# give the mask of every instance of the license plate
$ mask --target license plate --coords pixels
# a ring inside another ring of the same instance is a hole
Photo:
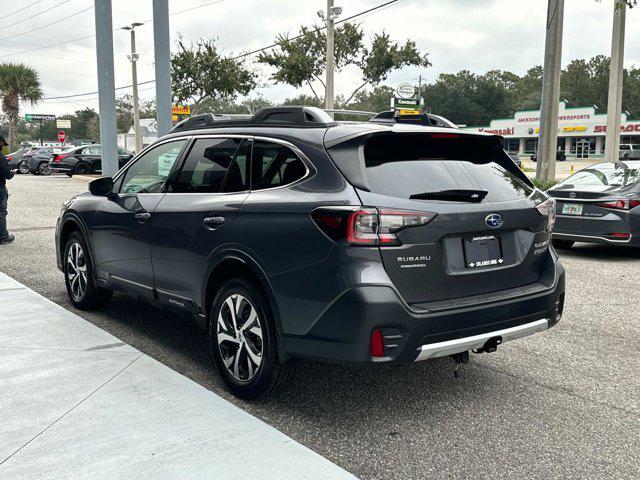
[[[568,203],[563,205],[562,210],[562,214],[567,215],[575,215],[577,216],[582,215],[583,208],[583,204],[570,204]]]
[[[502,255],[501,238],[493,235],[487,235],[468,238],[464,238],[463,242],[466,268],[481,268],[497,266],[503,264],[504,260]]]

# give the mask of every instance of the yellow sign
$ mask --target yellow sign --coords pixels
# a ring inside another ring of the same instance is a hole
[[[575,132],[583,132],[587,131],[587,127],[585,126],[568,126],[570,127],[565,127],[561,130],[566,133]]]
[[[405,109],[401,109],[399,110],[399,114],[400,116],[407,115],[419,115],[421,111],[417,110],[411,110]]]
[[[172,120],[173,122],[177,122],[179,119],[178,115],[172,115]]]
[[[172,114],[175,115],[190,115],[191,111],[189,106],[185,106],[175,105],[172,108]]]

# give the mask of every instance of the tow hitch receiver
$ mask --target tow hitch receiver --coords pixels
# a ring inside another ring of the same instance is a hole
[[[486,341],[482,348],[476,349],[472,351],[477,354],[484,353],[491,353],[496,351],[498,347],[502,342],[503,340],[501,336],[493,337]]]

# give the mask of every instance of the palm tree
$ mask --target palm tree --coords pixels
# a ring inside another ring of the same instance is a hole
[[[43,93],[37,71],[32,68],[23,64],[5,63],[0,63],[0,96],[2,103],[2,108],[7,118],[9,125],[9,143],[10,151],[14,151],[19,116],[20,102],[28,102],[33,105],[43,98]]]

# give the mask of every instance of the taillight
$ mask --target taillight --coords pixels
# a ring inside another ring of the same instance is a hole
[[[11,161],[13,160],[13,156],[10,155],[6,157],[7,159],[7,161]]]
[[[609,201],[598,203],[596,203],[597,206],[607,208],[613,209],[628,210],[632,209],[640,205],[640,199],[625,199],[621,200],[617,200]]]
[[[536,206],[536,208],[540,214],[547,217],[547,222],[546,231],[552,231],[555,225],[556,219],[556,201],[554,198],[550,198]]]
[[[54,156],[54,162],[59,162],[63,159],[67,157],[67,155],[65,154],[59,154]]]
[[[355,209],[339,207],[321,207],[312,213],[313,220],[328,237],[337,242],[355,246],[391,246],[402,245],[396,234],[403,229],[425,225],[434,219],[437,214],[429,212],[420,212],[404,210],[392,210],[367,207]]]

